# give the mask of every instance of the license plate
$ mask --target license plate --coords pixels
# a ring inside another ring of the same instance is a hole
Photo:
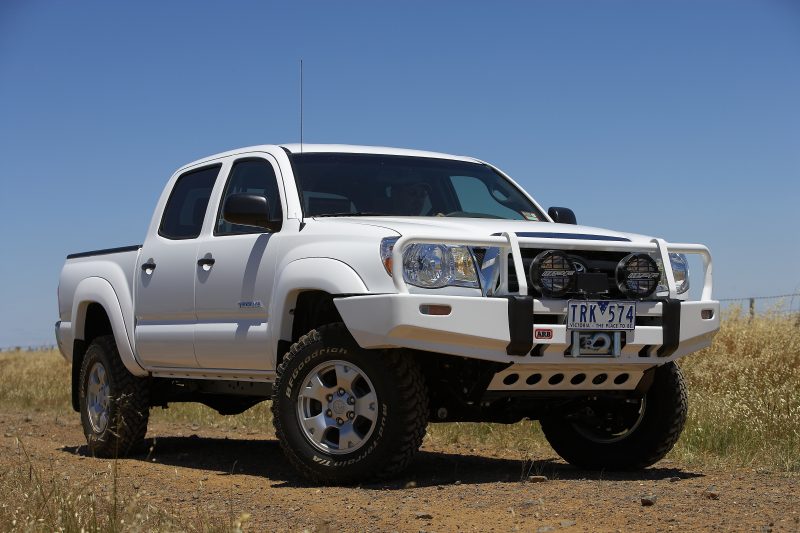
[[[570,300],[568,303],[566,327],[570,330],[613,331],[628,330],[635,330],[636,303],[631,301],[622,301]]]

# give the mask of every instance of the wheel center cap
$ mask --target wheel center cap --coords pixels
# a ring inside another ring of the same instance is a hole
[[[332,402],[331,410],[337,415],[342,415],[346,412],[347,408],[346,402],[341,399],[337,399]]]

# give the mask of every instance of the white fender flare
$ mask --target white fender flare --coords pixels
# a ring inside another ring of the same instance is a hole
[[[72,338],[83,340],[85,336],[85,322],[88,308],[93,302],[101,305],[107,314],[121,359],[128,371],[137,376],[147,376],[148,372],[139,364],[135,357],[133,348],[130,343],[128,333],[124,321],[119,299],[113,287],[106,279],[98,277],[90,277],[81,281],[76,288],[73,300],[72,318]]]
[[[353,268],[341,261],[333,258],[316,257],[295,260],[285,265],[277,277],[275,283],[275,289],[270,312],[270,321],[273,334],[270,338],[281,339],[291,339],[292,331],[292,321],[289,312],[293,307],[299,293],[310,290],[321,290],[333,295],[340,294],[367,294],[369,289]]]

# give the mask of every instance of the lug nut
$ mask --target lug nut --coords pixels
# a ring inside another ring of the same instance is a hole
[[[354,419],[355,415],[356,414],[352,411],[348,411],[347,416],[350,420]]]
[[[339,396],[343,396],[345,394],[345,390],[343,388],[339,388],[338,392]]]
[[[333,395],[332,394],[328,394],[326,397],[327,401],[332,401],[333,397]]]
[[[342,418],[337,418],[336,421],[338,425],[342,425],[344,421],[343,420]]]
[[[348,398],[347,403],[350,405],[354,405],[355,403],[355,398],[353,398],[352,396]]]
[[[332,416],[332,412],[329,408],[326,412],[326,416],[330,417]]]

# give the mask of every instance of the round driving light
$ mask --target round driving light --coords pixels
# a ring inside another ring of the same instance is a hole
[[[541,253],[536,256],[530,266],[529,277],[534,288],[544,296],[556,297],[565,295],[573,287],[576,271],[575,265],[566,253],[554,250],[549,250]]]
[[[617,266],[616,271],[616,279],[618,287],[625,295],[634,298],[644,298],[652,294],[656,289],[661,278],[661,273],[655,260],[647,254],[630,254],[622,259]]]

